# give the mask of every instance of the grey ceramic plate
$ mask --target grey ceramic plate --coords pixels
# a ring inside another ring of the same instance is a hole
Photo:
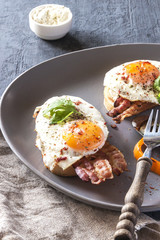
[[[133,148],[136,142],[140,139],[140,135],[131,127],[131,119],[128,119],[118,126],[118,129],[112,129],[110,126],[112,123],[111,119],[106,115],[106,111],[103,105],[103,80],[106,71],[115,66],[124,62],[139,59],[149,59],[160,60],[160,45],[146,44],[135,44],[133,45],[125,45],[102,47],[80,51],[65,55],[49,60],[30,69],[13,81],[3,95],[1,103],[1,126],[3,134],[9,145],[16,155],[33,171],[55,188],[64,193],[74,198],[89,204],[105,208],[120,210],[123,204],[124,197],[132,181],[135,171],[136,162],[133,156]],[[109,141],[119,148],[123,152],[128,163],[128,167],[129,171],[124,173],[120,176],[99,185],[94,185],[81,181],[78,177],[66,178],[57,176],[52,174],[43,166],[41,154],[34,144],[36,135],[34,131],[34,121],[32,117],[33,112],[36,106],[41,104],[50,97],[65,94],[78,96],[93,104],[96,108],[100,110],[107,122],[110,132]],[[142,211],[151,211],[160,209],[160,197],[159,199],[160,189],[160,176],[150,173],[147,180]]]

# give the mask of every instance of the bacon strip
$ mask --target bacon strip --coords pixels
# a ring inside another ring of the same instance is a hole
[[[151,103],[139,101],[132,102],[128,100],[121,97],[120,97],[115,101],[114,106],[114,108],[110,111],[108,113],[109,116],[113,118],[113,120],[117,123],[119,123],[127,117],[129,117],[137,114],[153,107],[157,105],[153,103]]]
[[[121,97],[120,97],[115,101],[114,106],[115,106],[112,110],[108,112],[108,114],[110,117],[114,117],[120,114],[126,110],[126,109],[130,107],[131,103],[129,100],[125,99],[124,99]]]
[[[108,161],[109,160],[104,159],[100,160],[96,159],[94,160],[90,160],[86,158],[85,158],[84,162],[79,166],[75,168],[76,173],[83,181],[87,181],[91,180],[91,183],[94,184],[98,184],[107,179],[109,179],[113,178],[112,170],[111,166]]]
[[[144,102],[138,101],[134,102],[133,102],[130,107],[123,112],[117,116],[112,119],[117,123],[120,123],[122,121],[127,117],[128,117],[139,114],[140,113],[153,107],[157,105],[156,104]]]
[[[116,147],[112,145],[107,141],[103,148],[102,147],[102,151],[106,154],[106,156],[109,162],[112,167],[112,169],[113,173],[114,173],[119,176],[122,172],[127,170],[127,164],[124,158],[124,156]]]
[[[117,174],[115,175],[120,175],[123,171],[127,170],[127,165],[123,155],[116,147],[106,142],[103,148],[93,155],[85,157],[82,158],[79,162],[74,165],[76,173],[83,181],[91,181],[92,184],[98,184],[105,181],[107,179],[112,179],[113,177],[113,173]]]
[[[84,181],[89,181],[90,180],[89,177],[88,172],[87,174],[86,169],[78,166],[78,167],[75,168],[75,171],[78,176]]]

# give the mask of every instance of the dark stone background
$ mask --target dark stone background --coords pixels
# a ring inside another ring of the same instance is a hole
[[[0,0],[0,95],[1,95],[10,82],[29,68],[52,57],[73,51],[100,46],[127,43],[160,43],[160,0],[60,0],[54,1],[48,0],[47,2],[43,0]],[[55,3],[64,5],[70,8],[73,14],[73,23],[71,31],[62,39],[54,41],[46,41],[39,38],[30,30],[28,20],[28,14],[33,7],[48,3]],[[160,219],[160,212],[153,213],[147,213],[156,219]]]

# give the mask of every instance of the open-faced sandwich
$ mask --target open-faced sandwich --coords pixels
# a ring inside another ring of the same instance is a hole
[[[127,169],[127,165],[123,155],[118,149],[107,141],[108,133],[109,133],[105,122],[99,111],[93,106],[80,98],[71,96],[62,96],[60,97],[53,97],[48,100],[41,106],[36,108],[34,113],[35,123],[35,129],[37,133],[36,145],[41,151],[44,164],[50,171],[58,175],[65,176],[71,176],[78,175],[83,181],[90,181],[94,184],[98,184],[108,179],[113,179],[113,173],[119,175]]]
[[[148,60],[136,60],[136,61],[125,63],[113,68],[105,74],[104,83],[104,102],[105,106],[108,111],[108,115],[113,118],[116,123],[120,123],[124,118],[137,114],[155,106],[160,104],[160,62]]]

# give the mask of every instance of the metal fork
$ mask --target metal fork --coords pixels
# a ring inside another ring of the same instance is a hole
[[[158,122],[158,121],[159,110],[157,110],[156,115],[154,122],[154,124],[152,124],[153,120],[153,110],[152,110],[149,117],[144,134],[143,138],[144,142],[147,147],[142,157],[138,159],[135,176],[131,186],[128,191],[126,195],[124,200],[125,204],[122,208],[120,218],[119,216],[119,221],[117,225],[116,230],[114,237],[115,240],[131,240],[135,239],[135,235],[134,232],[136,223],[140,212],[140,208],[142,204],[143,201],[144,189],[147,176],[152,165],[151,157],[152,149],[157,147],[160,146],[160,122]]]
[[[145,157],[146,157],[150,158],[151,156],[152,149],[154,149],[156,147],[160,146],[160,124],[158,124],[158,120],[159,110],[157,110],[155,119],[154,124],[152,129],[152,127],[153,111],[154,110],[152,110],[149,117],[144,134],[143,139],[144,142],[147,147],[143,155]],[[158,131],[157,129],[158,127]]]

